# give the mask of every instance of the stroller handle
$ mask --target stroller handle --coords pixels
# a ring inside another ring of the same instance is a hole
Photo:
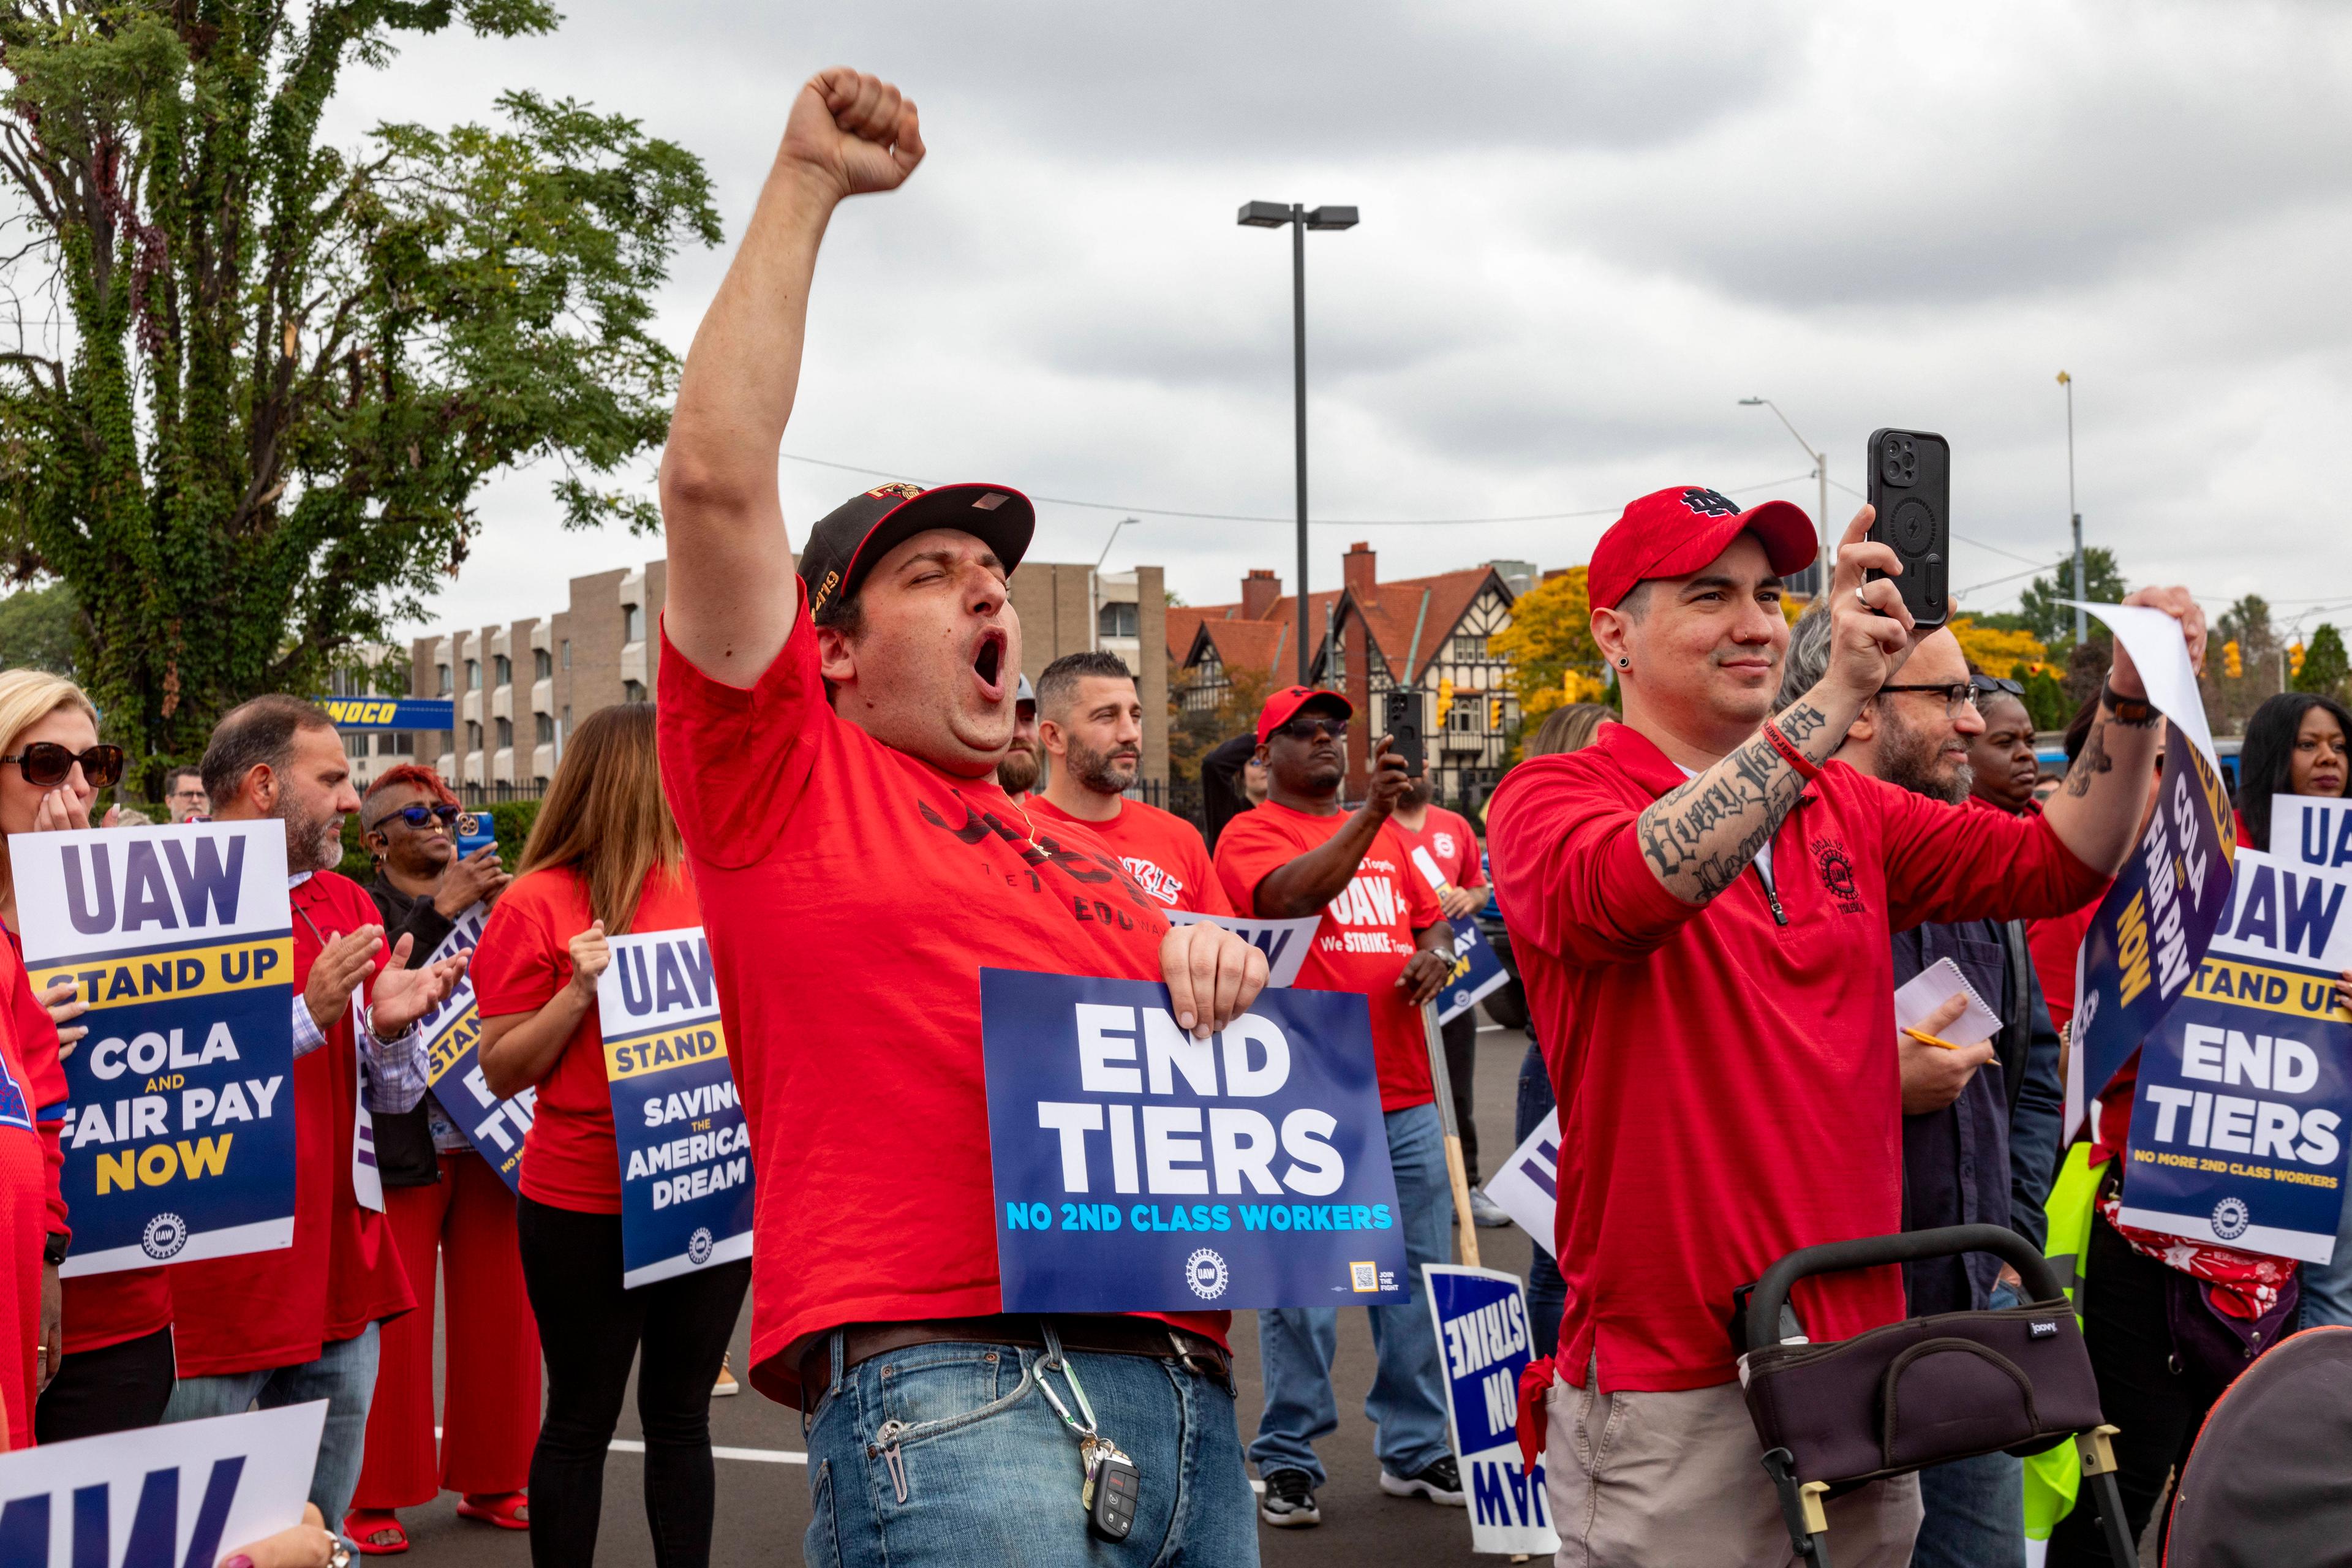
[[[2061,1300],[2063,1289],[2043,1257],[2025,1239],[2004,1226],[1969,1225],[1861,1238],[1805,1247],[1783,1257],[1767,1269],[1750,1297],[1747,1308],[1748,1343],[1750,1349],[1778,1343],[1780,1314],[1793,1283],[1810,1276],[1980,1251],[1995,1254],[2016,1269],[2034,1302]]]

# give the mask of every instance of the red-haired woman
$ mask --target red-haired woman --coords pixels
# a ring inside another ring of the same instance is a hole
[[[429,1092],[414,1111],[373,1118],[388,1221],[420,1310],[384,1324],[380,1332],[380,1369],[367,1430],[364,1464],[342,1531],[362,1554],[404,1552],[409,1542],[394,1510],[425,1504],[446,1488],[460,1491],[459,1514],[509,1529],[527,1529],[526,1481],[540,1415],[540,1346],[521,1274],[513,1193]],[[370,889],[390,942],[412,937],[411,964],[425,963],[469,907],[494,901],[509,881],[493,846],[460,858],[455,841],[456,799],[436,772],[408,763],[388,771],[368,790],[360,815],[364,842],[379,867]],[[446,1264],[446,1358],[443,1433],[437,1458],[434,1439],[434,1301],[436,1263]]]

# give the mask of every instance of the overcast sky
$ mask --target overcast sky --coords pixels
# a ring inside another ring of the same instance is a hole
[[[854,201],[835,219],[817,278],[800,403],[783,450],[928,481],[982,478],[1113,510],[1042,501],[1034,559],[1093,561],[1129,506],[1109,567],[1157,562],[1191,603],[1226,601],[1252,565],[1295,576],[1288,524],[1153,517],[1139,508],[1286,518],[1292,505],[1288,236],[1234,226],[1245,199],[1360,205],[1361,226],[1307,239],[1311,481],[1317,586],[1360,537],[1396,577],[1505,557],[1574,564],[1628,498],[1674,483],[1816,504],[1810,459],[1752,394],[1771,397],[1857,489],[1867,434],[1882,424],[1941,431],[1954,446],[1955,583],[1965,608],[2013,608],[2021,573],[2065,548],[2065,368],[2076,378],[2077,486],[2087,542],[2115,549],[2130,582],[2186,581],[2213,610],[2251,590],[2292,616],[2352,609],[2352,532],[2328,476],[2352,449],[2352,311],[2343,280],[2352,241],[2352,8],[2338,5],[1717,3],[1402,5],[1364,0],[1140,6],[1038,0],[818,6],[788,0],[573,1],[557,36],[502,44],[452,34],[347,78],[332,134],[348,144],[385,117],[442,125],[488,116],[499,89],[528,86],[628,113],[702,157],[715,178],[727,245],[683,256],[663,300],[663,331],[682,352],[740,231],[799,83],[834,62],[880,72],[919,100],[930,156],[903,191]],[[480,625],[561,608],[565,577],[658,554],[657,541],[561,531],[541,474],[519,474],[482,497],[485,531],[436,624]],[[782,487],[794,531],[872,479],[787,459]],[[1593,512],[1539,523],[1370,527],[1357,521]],[[1839,526],[1860,502],[1832,489]]]

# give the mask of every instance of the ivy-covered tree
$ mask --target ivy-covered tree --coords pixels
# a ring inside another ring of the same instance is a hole
[[[472,498],[501,468],[552,458],[555,501],[566,526],[657,526],[654,507],[611,478],[663,442],[677,360],[651,331],[652,297],[679,244],[720,237],[699,160],[625,118],[521,91],[499,98],[500,123],[441,130],[387,123],[351,152],[320,143],[320,120],[345,69],[383,65],[402,37],[460,25],[488,37],[549,32],[558,20],[545,0],[0,0],[0,187],[15,196],[11,327],[0,323],[0,566],[19,582],[52,575],[69,585],[86,620],[81,674],[152,790],[165,764],[194,758],[222,710],[264,689],[311,690],[336,653],[422,611],[422,597],[460,567],[478,526]]]

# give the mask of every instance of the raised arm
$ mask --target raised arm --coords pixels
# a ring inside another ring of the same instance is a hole
[[[777,484],[778,448],[793,406],[801,364],[808,295],[819,247],[835,205],[849,195],[894,189],[924,156],[915,105],[890,85],[845,67],[820,72],[800,89],[751,220],[720,289],[698,329],[685,364],[659,480],[669,565],[664,622],[671,644],[707,675],[735,686],[751,687],[782,649],[796,614],[791,556]]]
[[[2045,805],[2044,816],[2062,843],[2086,865],[2111,875],[2120,869],[2138,837],[2158,752],[2161,715],[2147,702],[2146,687],[2124,645],[2118,638],[2099,709],[2083,749],[2060,790]],[[2180,620],[2192,667],[2201,670],[2206,639],[2205,616],[2184,587],[2146,588],[2129,595],[2124,603],[2160,609]]]
[[[1319,914],[1350,881],[1410,781],[1402,757],[1391,754],[1391,737],[1382,737],[1375,748],[1366,804],[1354,811],[1333,838],[1266,874],[1255,889],[1255,910],[1259,918],[1290,919]]]

